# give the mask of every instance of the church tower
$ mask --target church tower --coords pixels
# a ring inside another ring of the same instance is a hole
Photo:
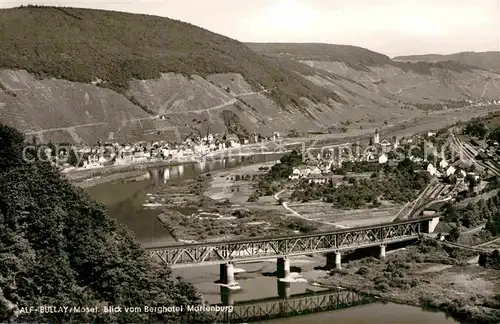
[[[373,140],[373,144],[379,144],[380,140],[379,137],[379,133],[378,129],[376,129],[374,135]]]

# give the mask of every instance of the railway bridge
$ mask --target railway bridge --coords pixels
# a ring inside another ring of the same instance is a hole
[[[277,258],[278,278],[289,278],[290,270],[290,263],[287,257],[319,253],[327,253],[327,266],[341,268],[341,252],[376,246],[380,246],[380,257],[385,257],[386,245],[420,238],[424,234],[433,233],[439,221],[439,216],[415,219],[347,229],[303,235],[236,240],[207,243],[183,244],[151,248],[147,249],[151,257],[167,264],[174,268],[220,264],[221,274],[221,282],[230,286],[237,285],[234,280],[234,263],[267,259]]]

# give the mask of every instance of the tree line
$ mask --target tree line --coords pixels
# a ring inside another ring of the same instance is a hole
[[[381,205],[380,200],[385,200],[392,201],[396,203],[402,203],[410,201],[415,198],[418,192],[427,186],[431,178],[427,171],[418,172],[414,170],[416,167],[415,163],[407,158],[399,163],[397,167],[384,166],[372,174],[370,178],[359,179],[352,177],[345,177],[345,180],[338,186],[330,179],[327,184],[317,184],[313,182],[309,183],[307,179],[300,182],[292,194],[291,199],[297,201],[306,202],[314,200],[321,200],[328,203],[332,203],[335,208],[346,209],[356,209],[366,207],[377,207]]]

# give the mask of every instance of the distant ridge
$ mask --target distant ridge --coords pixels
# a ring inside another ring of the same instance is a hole
[[[466,64],[444,60],[429,61],[419,60],[409,63],[404,60],[394,60],[383,54],[364,48],[356,46],[318,43],[244,43],[250,48],[260,54],[270,57],[276,57],[301,61],[334,61],[341,62],[354,69],[367,72],[371,71],[370,67],[377,66],[393,66],[408,71],[413,71],[420,74],[431,74],[431,68],[446,69],[458,72],[467,71],[474,67]]]
[[[387,56],[361,47],[349,45],[342,45],[318,43],[244,43],[251,49],[263,55],[294,58],[298,60],[325,61],[341,61],[355,68],[360,68],[364,69],[368,66],[382,65],[387,64],[392,64],[392,60]]]
[[[400,56],[394,57],[394,60],[398,61],[419,62],[417,61],[430,62],[439,62],[450,61],[483,69],[500,73],[500,51],[476,52],[463,52],[446,55],[436,54],[414,55]]]

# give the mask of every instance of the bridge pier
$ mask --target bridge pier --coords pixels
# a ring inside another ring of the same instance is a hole
[[[220,286],[220,290],[221,302],[224,306],[229,306],[234,305],[234,298],[231,289],[225,286]]]
[[[290,282],[286,282],[279,280],[277,280],[278,290],[278,296],[281,298],[286,299],[290,297],[291,293],[291,284]]]
[[[222,264],[220,266],[220,283],[228,287],[232,288],[239,289],[239,284],[235,281],[234,270],[234,266],[233,264],[229,262],[230,263]]]
[[[290,277],[290,260],[286,257],[279,257],[277,261],[277,274],[278,278],[282,279]]]
[[[337,251],[333,252],[327,253],[327,269],[331,269],[335,268],[337,269],[341,269],[341,253],[340,251]]]
[[[385,244],[381,244],[380,247],[380,252],[379,257],[380,259],[384,259],[386,256],[386,246]]]
[[[424,226],[424,232],[429,233],[427,234],[433,233],[439,222],[439,217],[435,217],[429,220],[428,219],[426,226]]]

